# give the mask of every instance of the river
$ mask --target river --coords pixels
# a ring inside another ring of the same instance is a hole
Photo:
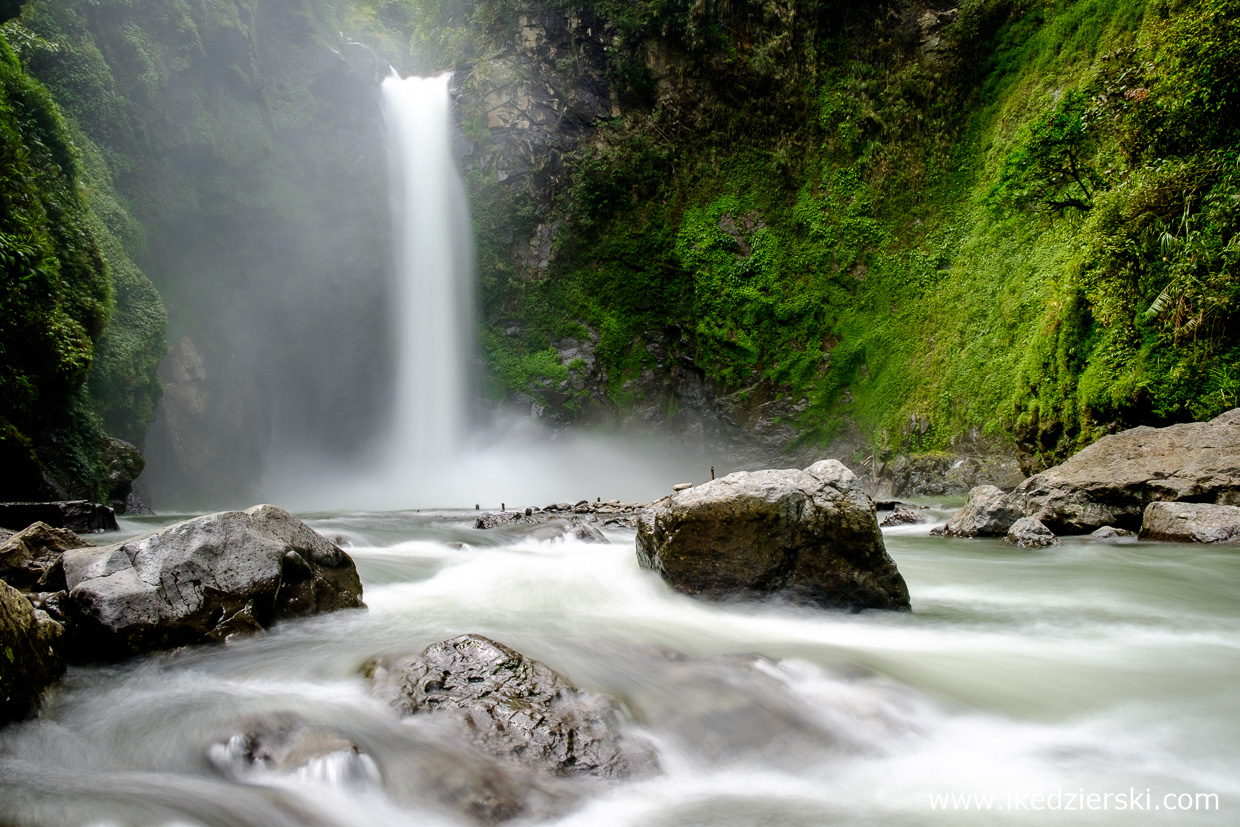
[[[1240,801],[1240,555],[1234,548],[1069,539],[1051,551],[1019,552],[994,541],[932,539],[926,525],[888,530],[886,545],[909,584],[914,612],[842,614],[771,604],[709,604],[676,594],[635,562],[633,531],[609,531],[610,545],[528,541],[502,529],[476,531],[467,512],[308,514],[310,525],[343,542],[359,567],[369,609],[283,623],[265,635],[102,666],[72,667],[37,720],[0,730],[0,824],[35,825],[443,825],[472,823],[437,799],[431,778],[456,745],[439,742],[441,731],[405,721],[369,694],[358,667],[374,655],[416,653],[432,642],[471,632],[487,635],[552,666],[580,686],[620,700],[630,735],[654,746],[662,772],[647,779],[551,789],[538,823],[564,826],[1044,824],[1235,824]],[[219,760],[223,743],[253,721],[284,718],[324,727],[360,746],[368,772],[232,773]],[[148,530],[152,524],[129,521],[125,531]]]

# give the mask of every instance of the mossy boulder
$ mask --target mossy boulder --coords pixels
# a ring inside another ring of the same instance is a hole
[[[737,473],[679,492],[653,506],[639,521],[636,549],[640,566],[656,570],[678,592],[711,599],[781,597],[793,602],[838,609],[910,609],[909,591],[892,558],[886,553],[873,502],[858,486],[854,474],[836,460],[824,460],[804,470],[769,470]]]
[[[63,674],[65,665],[61,644],[64,628],[44,613],[36,611],[24,594],[0,581],[0,725],[30,717],[36,712],[45,690]]]

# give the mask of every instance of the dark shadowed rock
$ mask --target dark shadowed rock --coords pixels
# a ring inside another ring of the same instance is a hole
[[[72,549],[92,547],[71,530],[54,528],[42,522],[36,522],[0,544],[0,578],[15,588],[29,590],[39,586],[46,591],[56,591],[65,589],[63,575],[57,564],[62,553]]]
[[[1240,542],[1240,507],[1225,505],[1190,503],[1155,502],[1147,506],[1139,535],[1141,540],[1205,543],[1225,543]]]
[[[996,486],[984,485],[971,489],[965,504],[948,522],[940,534],[951,537],[1005,536],[1014,523],[1023,516],[1018,503]]]
[[[1084,534],[1107,524],[1131,530],[1140,528],[1147,504],[1158,501],[1187,501],[1240,506],[1240,409],[1235,409],[1209,422],[1188,423],[1161,428],[1140,427],[1105,437],[1061,464],[1027,479],[1013,494],[1022,504],[1024,515],[1037,518],[1058,534]]]
[[[140,500],[132,485],[141,474],[145,467],[145,459],[137,447],[120,439],[109,438],[105,446],[104,459],[108,467],[107,478],[109,489],[108,499],[116,514],[148,514],[153,512]]]
[[[556,671],[499,643],[477,635],[466,635],[426,647],[420,656],[395,660],[377,659],[363,669],[373,680],[373,692],[406,714],[430,713],[454,721],[465,736],[483,751],[558,776],[624,777],[654,768],[653,754],[626,742],[614,728],[618,710],[609,699],[577,689]]]
[[[281,619],[362,606],[362,587],[351,558],[288,512],[270,505],[260,505],[243,512],[221,512],[177,524],[155,533],[107,547],[67,551],[61,558],[69,594],[66,610],[70,619],[73,654],[81,659],[112,658],[186,644],[223,640],[232,635],[256,632]]]
[[[43,694],[64,672],[65,666],[61,643],[64,628],[42,612],[36,611],[25,596],[5,583],[0,583],[0,725],[32,716],[37,710]]]
[[[675,494],[655,504],[639,518],[637,552],[640,566],[656,570],[678,592],[710,598],[783,596],[795,602],[830,608],[861,609],[874,608],[907,610],[910,605],[906,584],[885,549],[872,502],[856,483],[853,473],[836,460],[826,460],[803,470],[773,470],[735,473]]]
[[[1015,522],[1006,534],[1005,542],[1016,545],[1022,548],[1041,548],[1057,544],[1058,540],[1050,530],[1040,522],[1032,518],[1024,517]]]
[[[113,509],[83,500],[71,501],[0,503],[0,525],[10,529],[22,529],[36,522],[43,522],[55,528],[65,528],[78,533],[89,533],[118,530],[118,526]]]
[[[916,511],[902,504],[896,503],[892,509],[884,516],[879,527],[892,527],[902,525],[917,524],[923,521],[922,516]]]

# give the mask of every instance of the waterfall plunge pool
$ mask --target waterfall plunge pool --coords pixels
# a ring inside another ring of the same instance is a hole
[[[550,665],[578,685],[619,699],[631,734],[655,746],[662,773],[642,780],[579,785],[518,825],[819,825],[1231,823],[1240,787],[1240,602],[1240,555],[1228,548],[1070,540],[1048,552],[1020,553],[995,542],[929,538],[926,525],[892,530],[886,541],[913,594],[914,613],[838,614],[771,604],[710,604],[679,595],[635,562],[632,532],[610,532],[611,545],[525,541],[499,530],[475,531],[469,512],[314,515],[311,526],[345,542],[363,577],[369,609],[284,623],[265,635],[102,666],[72,667],[38,719],[0,731],[0,822],[24,825],[345,825],[472,824],[422,784],[392,785],[409,753],[438,747],[439,730],[413,727],[371,696],[358,667],[373,655],[416,653],[432,642],[471,632],[487,635]],[[252,720],[282,716],[324,727],[358,745],[374,766],[368,778],[324,771],[231,777],[210,760],[213,751]],[[1106,796],[1107,809],[1089,809],[1090,795]],[[1190,811],[1158,808],[1188,802]]]

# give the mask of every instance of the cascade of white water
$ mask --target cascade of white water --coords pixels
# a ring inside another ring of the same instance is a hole
[[[463,184],[455,166],[452,151],[450,73],[428,78],[401,78],[394,73],[382,83],[383,106],[388,132],[394,249],[393,310],[396,318],[398,345],[391,438],[386,442],[391,463],[416,465],[451,457],[459,450],[469,427],[473,325],[473,269],[472,232]]]

